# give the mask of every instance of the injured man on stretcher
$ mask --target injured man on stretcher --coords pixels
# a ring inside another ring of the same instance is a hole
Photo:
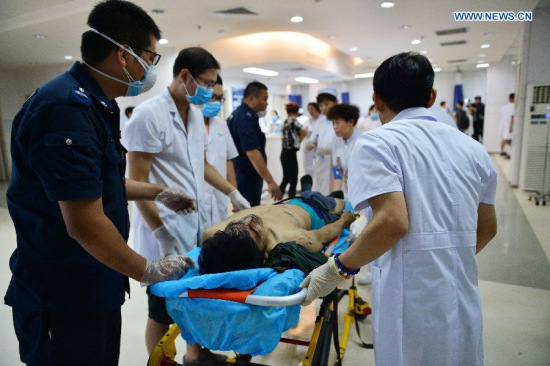
[[[305,262],[303,267],[295,266],[293,268],[307,269],[306,274],[327,259],[320,253],[325,244],[338,237],[343,229],[348,228],[355,218],[351,211],[343,211],[346,203],[342,200],[324,196],[318,192],[304,191],[301,197],[297,197],[283,203],[273,205],[257,206],[237,212],[225,220],[207,229],[203,234],[199,264],[201,274],[216,273],[255,268],[266,267],[276,268],[281,257],[293,257],[292,261]],[[275,257],[274,252],[283,254]]]

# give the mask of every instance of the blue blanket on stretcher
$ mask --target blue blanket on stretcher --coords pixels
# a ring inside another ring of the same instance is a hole
[[[299,284],[304,280],[304,273],[298,270],[288,270],[280,274],[269,268],[261,268],[227,273],[213,274],[199,276],[198,269],[191,270],[179,280],[155,284],[151,288],[152,293],[165,298],[168,312],[181,329],[183,337],[188,344],[196,343],[213,350],[233,350],[241,354],[264,355],[271,353],[277,346],[282,332],[296,325],[299,319],[300,305],[285,307],[264,307],[214,299],[200,299],[178,298],[179,294],[190,289],[214,289],[218,288],[249,289],[261,283],[253,293],[254,295],[275,296],[286,296],[300,292]],[[187,253],[198,264],[199,248]]]

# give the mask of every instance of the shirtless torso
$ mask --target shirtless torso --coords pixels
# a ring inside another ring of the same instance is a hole
[[[203,235],[203,241],[211,236],[219,230],[224,230],[229,223],[239,220],[251,214],[256,215],[261,218],[265,234],[262,239],[265,243],[265,251],[270,252],[277,244],[285,242],[293,241],[313,252],[319,252],[323,247],[323,243],[330,241],[339,235],[342,229],[347,228],[354,220],[354,216],[349,211],[344,212],[338,220],[317,230],[310,230],[311,224],[311,219],[308,213],[303,209],[297,206],[290,204],[282,204],[278,205],[258,206],[243,210],[232,215],[227,219],[207,229]],[[343,202],[338,202],[334,212],[341,212],[343,208]]]

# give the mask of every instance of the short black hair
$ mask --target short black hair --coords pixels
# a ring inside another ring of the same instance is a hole
[[[327,93],[321,93],[317,95],[316,100],[318,104],[320,104],[324,101],[330,101],[336,103],[337,101],[337,97],[331,94]]]
[[[311,106],[319,113],[321,113],[318,103],[314,102],[310,102],[309,104],[308,102],[308,107]]]
[[[442,101],[441,103],[440,101],[440,105],[441,107],[446,104],[446,101]]]
[[[481,99],[481,96],[475,96],[474,100],[477,99],[479,99],[481,102],[482,97]]]
[[[130,118],[129,113],[130,115],[133,111],[135,107],[134,106],[130,106],[126,108],[124,114],[125,112],[126,117]]]
[[[195,78],[209,69],[214,69],[219,70],[220,66],[218,62],[210,52],[200,47],[189,47],[191,48],[186,48],[180,51],[174,63],[173,70],[173,77],[176,78],[183,69],[189,70],[190,74]]]
[[[264,254],[257,246],[255,242],[248,233],[227,233],[223,231],[217,231],[213,236],[203,242],[201,246],[201,252],[199,258],[199,266],[201,274],[218,273],[262,267],[264,262]]]
[[[223,85],[223,80],[218,72],[216,83],[216,85]]]
[[[380,97],[389,109],[395,113],[398,113],[405,109],[415,107],[422,107],[426,108],[430,99],[434,78],[434,72],[430,63],[427,58],[419,54],[411,52],[396,54],[384,61],[376,70],[373,81],[373,86],[374,90]]]
[[[375,107],[375,105],[373,104],[369,107],[368,112],[371,112]]]
[[[257,81],[253,81],[246,86],[244,93],[243,98],[247,98],[250,95],[257,97],[261,96],[261,91],[264,90],[268,90],[267,86],[262,83]]]
[[[509,99],[515,99],[515,93],[511,93],[510,95],[509,93]]]
[[[89,26],[106,35],[121,44],[126,44],[134,48],[134,52],[139,55],[144,51],[139,49],[148,49],[151,45],[151,36],[158,40],[161,38],[161,33],[154,21],[142,8],[128,1],[116,0],[107,0],[97,4],[89,15],[87,22]],[[96,65],[105,59],[113,49],[117,49],[120,47],[94,32],[90,30],[82,34],[81,43],[81,53],[83,61],[91,65]]]
[[[464,104],[464,102],[460,100],[456,102],[458,103],[456,104],[459,104],[462,108]]]
[[[343,104],[337,104],[332,107],[328,113],[327,119],[332,121],[338,118],[343,118],[346,122],[352,120],[353,120],[353,125],[355,126],[359,118],[359,108],[353,105],[346,104],[342,103]]]

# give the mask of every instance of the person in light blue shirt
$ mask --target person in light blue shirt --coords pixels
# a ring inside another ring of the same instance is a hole
[[[369,221],[352,246],[342,254],[330,258],[327,263],[314,270],[300,286],[309,288],[304,305],[331,292],[343,276],[355,275],[363,264],[372,262],[372,298],[375,363],[379,365],[483,365],[482,315],[478,285],[476,256],[496,234],[496,216],[494,206],[497,178],[489,156],[483,146],[458,130],[439,123],[429,110],[437,97],[433,86],[434,71],[426,58],[415,53],[402,53],[385,60],[375,72],[373,83],[374,90],[373,99],[384,125],[360,136],[351,154],[349,170],[349,198],[355,210],[367,209]]]

